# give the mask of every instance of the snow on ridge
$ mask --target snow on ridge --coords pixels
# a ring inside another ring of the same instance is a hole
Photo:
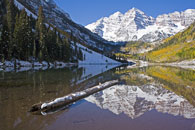
[[[152,42],[163,39],[176,34],[177,33],[183,30],[191,24],[195,19],[195,9],[188,9],[182,12],[177,12],[166,14],[160,15],[156,18],[154,18],[150,16],[148,16],[143,12],[138,9],[134,8],[131,9],[124,14],[117,12],[113,14],[108,17],[104,17],[97,21],[86,26],[85,27],[97,34],[103,38],[109,41],[119,42],[130,41],[135,41],[139,40],[147,42]]]
[[[17,6],[19,10],[25,9],[26,13],[27,11],[28,16],[32,15],[33,18],[37,19],[37,16],[29,10],[26,8],[20,3],[16,0],[14,0],[15,5]]]

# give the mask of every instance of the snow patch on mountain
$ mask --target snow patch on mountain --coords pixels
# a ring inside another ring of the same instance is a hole
[[[87,25],[86,28],[97,34],[105,39],[109,41],[119,42],[130,41],[135,41],[139,40],[147,42],[151,42],[164,39],[175,34],[189,26],[195,19],[195,9],[189,9],[183,12],[175,12],[173,13],[160,15],[156,18],[150,17],[152,16],[147,16],[144,12],[138,9],[134,8],[132,8],[124,14],[117,12],[113,14],[108,17],[104,17],[91,24]]]
[[[82,51],[84,58],[84,60],[83,61],[79,61],[79,64],[120,64],[120,63],[105,56],[100,54],[85,47],[79,44],[76,45],[82,50]]]

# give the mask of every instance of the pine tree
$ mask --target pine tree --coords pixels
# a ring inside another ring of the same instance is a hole
[[[14,0],[10,0],[7,2],[7,6],[6,8],[7,12],[6,17],[7,15],[7,23],[9,35],[9,39],[8,52],[8,59],[11,59],[12,58],[13,42],[13,35],[15,22],[15,18],[18,11],[14,3]]]
[[[14,43],[13,41],[12,53],[13,57],[20,59],[19,57],[21,57],[19,55],[21,51],[22,53],[21,46],[22,45],[20,45],[22,41],[21,31],[20,26],[20,18],[18,14],[17,13],[15,20],[16,18],[16,21],[13,35],[13,39]]]
[[[64,46],[63,51],[63,57],[65,62],[66,60],[66,62],[70,60],[70,57],[71,55],[70,56],[72,49],[69,43],[68,42],[68,41],[65,37],[63,41]]]
[[[59,60],[62,60],[62,54],[63,56],[62,51],[63,47],[62,46],[62,40],[59,32],[58,31],[57,38],[56,42],[59,49],[58,50],[58,55],[57,53]]]
[[[6,8],[7,10],[7,16],[8,28],[10,33],[13,34],[15,21],[15,17],[18,11],[17,8],[14,3],[14,0],[9,0],[9,1]]]
[[[49,57],[50,62],[51,61],[54,61],[56,57],[54,56],[56,56],[57,48],[58,48],[56,42],[57,39],[56,38],[57,34],[56,36],[56,32],[55,28],[54,31],[50,29],[49,28],[47,35],[47,49]]]
[[[14,37],[12,51],[12,55],[15,59],[16,58],[24,60],[28,60],[31,55],[32,57],[33,53],[33,37],[32,26],[31,28],[29,17],[28,17],[26,12],[24,8],[20,13],[19,15],[16,15],[16,21],[14,31]]]
[[[59,47],[57,43],[58,41],[58,37],[56,28],[55,27],[53,34],[53,38],[54,42],[52,44],[53,56],[53,60],[59,60]]]
[[[39,46],[39,51],[38,49],[39,53],[39,57],[38,55],[40,61],[44,61],[43,60],[47,58],[44,58],[48,56],[47,51],[46,44],[45,46],[46,42],[46,28],[44,20],[43,8],[44,7],[40,6],[38,14],[38,19],[36,23],[36,37],[38,38]]]
[[[79,47],[79,51],[78,54],[79,52],[78,56],[79,60],[83,60],[84,59],[83,54],[81,49]]]
[[[24,17],[25,15],[25,22],[24,20],[25,26],[24,30],[26,33],[25,32],[24,42],[24,46],[27,48],[23,50],[25,50],[25,52],[26,59],[27,61],[29,57],[32,56],[33,50],[33,43],[34,35],[32,31],[33,25],[29,22],[31,22],[30,19],[30,17],[28,17],[26,11]]]
[[[3,24],[2,33],[0,40],[0,59],[3,63],[4,61],[4,60],[8,59],[9,48],[8,43],[9,45],[9,33],[7,24],[7,20],[4,16],[3,20]]]
[[[3,26],[2,27],[3,22],[3,18],[6,11],[6,10],[5,6],[6,8],[5,1],[6,0],[2,0],[1,2],[0,0],[0,37],[1,35],[1,34]]]
[[[33,18],[32,13],[29,18],[30,26],[33,28],[31,29],[35,29],[36,24],[36,20]]]
[[[33,40],[33,46],[32,50],[33,48],[32,52],[33,50],[32,54],[33,58],[35,58],[36,60],[37,56],[37,49],[36,40]]]

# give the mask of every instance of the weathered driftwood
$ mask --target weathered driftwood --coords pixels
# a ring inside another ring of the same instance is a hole
[[[43,112],[47,112],[53,110],[54,110],[63,106],[69,105],[70,104],[74,102],[84,98],[97,92],[103,90],[112,86],[120,82],[117,80],[112,80],[114,81],[109,81],[104,83],[91,88],[87,89],[86,90],[74,93],[68,95],[60,98],[58,98],[49,102],[41,103],[36,104],[31,107],[30,112],[36,112],[40,111]]]

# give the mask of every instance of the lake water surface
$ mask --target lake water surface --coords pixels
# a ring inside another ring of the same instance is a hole
[[[0,72],[0,130],[128,130],[195,130],[195,71],[191,70],[172,67],[159,66],[143,67],[120,67],[100,65],[84,65],[82,66],[59,69],[37,70],[30,70],[22,72]],[[70,93],[80,91],[85,89],[107,81],[113,80],[118,78],[121,82],[119,84],[92,95],[71,105],[52,112],[44,116],[40,114],[34,115],[28,111],[33,104],[50,100],[60,97]]]

